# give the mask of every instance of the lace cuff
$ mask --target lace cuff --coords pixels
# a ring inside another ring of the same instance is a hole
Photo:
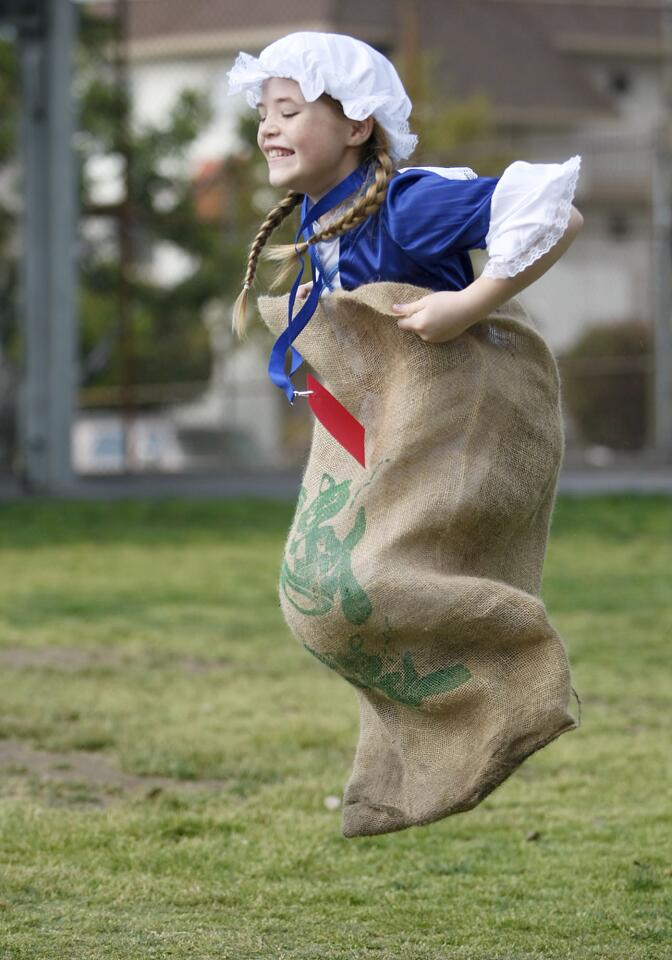
[[[482,275],[497,278],[512,277],[530,265],[554,246],[566,230],[571,214],[571,209],[580,170],[581,156],[575,155],[563,163],[540,164],[516,161],[505,169],[494,190],[491,202],[490,226],[486,239],[489,258],[482,271]]]

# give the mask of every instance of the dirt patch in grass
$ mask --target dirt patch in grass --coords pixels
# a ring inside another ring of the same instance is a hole
[[[0,740],[0,778],[4,780],[13,779],[29,783],[41,793],[43,787],[50,796],[68,800],[105,806],[128,793],[144,795],[146,799],[151,799],[166,790],[174,791],[222,790],[228,787],[227,781],[214,779],[186,780],[151,775],[141,776],[125,773],[110,760],[93,751],[46,751],[35,749],[19,738]]]
[[[148,652],[139,656],[117,651],[83,650],[78,648],[60,647],[37,648],[23,647],[0,648],[0,667],[16,669],[44,668],[70,672],[99,667],[115,667],[122,668],[133,666],[141,668],[162,667],[174,668],[186,673],[203,673],[225,668],[232,662],[226,658],[205,658],[192,655],[172,658],[168,655]]]
[[[0,665],[12,669],[17,669],[35,667],[43,667],[54,668],[66,671],[77,671],[90,666],[118,666],[120,662],[118,656],[104,651],[87,651],[74,648],[60,647],[39,648],[21,647],[0,649]]]

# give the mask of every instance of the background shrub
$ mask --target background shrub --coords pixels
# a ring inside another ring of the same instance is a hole
[[[563,403],[566,411],[573,421],[581,441],[623,450],[640,449],[646,444],[649,403],[649,377],[652,369],[653,333],[649,325],[638,319],[629,319],[624,321],[591,327],[579,338],[571,348],[557,357],[563,384]]]

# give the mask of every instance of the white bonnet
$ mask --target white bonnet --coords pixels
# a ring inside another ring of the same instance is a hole
[[[262,83],[270,77],[290,78],[297,82],[306,101],[313,102],[325,92],[341,103],[345,116],[355,120],[362,120],[372,115],[389,135],[391,159],[396,162],[411,155],[419,139],[409,131],[408,118],[412,106],[394,66],[385,56],[361,40],[345,35],[310,31],[290,34],[272,43],[262,50],[258,58],[243,52],[239,53],[232,69],[228,72],[229,84],[228,94],[232,95],[244,90],[249,105],[254,108],[262,95]]]

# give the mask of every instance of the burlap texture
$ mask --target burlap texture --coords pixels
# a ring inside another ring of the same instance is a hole
[[[535,751],[577,725],[567,709],[571,690],[568,657],[539,597],[546,544],[564,443],[557,364],[521,303],[513,299],[454,340],[433,345],[398,327],[392,304],[412,302],[432,291],[405,284],[382,282],[326,295],[295,344],[321,381],[366,428],[366,470],[316,421],[294,519],[287,539],[279,586],[281,607],[290,630],[316,657],[354,684],[359,699],[361,728],[354,763],[344,794],[342,829],[345,837],[383,833],[428,823],[475,806]],[[287,324],[288,296],[259,298],[261,318],[276,336]]]

